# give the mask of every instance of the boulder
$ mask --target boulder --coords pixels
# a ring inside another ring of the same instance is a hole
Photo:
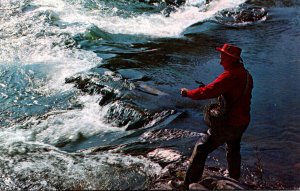
[[[165,1],[167,5],[180,6],[184,4],[185,4],[186,0],[165,0]]]
[[[98,84],[93,81],[93,77],[89,76],[84,76],[78,75],[80,76],[76,76],[68,78],[65,79],[65,83],[74,83],[76,88],[77,88],[84,92],[92,95],[93,94],[100,93],[102,88],[103,88],[106,86],[102,84]]]
[[[148,158],[160,164],[164,164],[163,165],[177,162],[181,161],[183,158],[183,156],[177,151],[170,149],[158,148],[153,151],[152,151],[147,154],[147,158]]]
[[[150,120],[150,113],[144,110],[139,108],[136,106],[132,104],[120,101],[115,101],[117,102],[112,103],[104,117],[106,121],[106,122],[119,127],[126,126],[126,130],[129,130],[141,128],[144,124]]]
[[[132,70],[119,70],[119,72],[115,72],[108,70],[100,70],[101,74],[94,73],[84,74],[79,74],[75,76],[65,79],[65,83],[73,83],[79,89],[83,92],[92,95],[97,94],[101,95],[99,102],[99,106],[106,106],[107,108],[106,112],[104,116],[106,122],[119,127],[126,127],[126,130],[138,129],[142,127],[148,127],[153,126],[160,122],[169,116],[176,113],[176,111],[171,109],[167,110],[157,111],[150,111],[143,107],[139,104],[134,103],[132,100],[132,96],[134,96],[135,90],[140,91],[140,89],[137,89],[133,81],[140,80],[144,80],[145,78],[142,74],[136,71]],[[154,91],[157,93],[156,96],[163,94],[156,89],[151,89],[147,86],[148,87],[147,91]],[[122,74],[127,78],[123,78]],[[132,79],[134,80],[127,80]]]
[[[263,8],[257,7],[250,7],[248,8],[243,10],[239,12],[237,12],[236,17],[236,18],[235,22],[239,23],[246,22],[253,22],[261,20],[267,15],[267,11]]]
[[[114,100],[116,100],[118,96],[117,91],[110,87],[106,86],[107,87],[103,87],[100,91],[100,93],[102,96],[99,102],[99,105],[102,106],[103,106],[113,101]]]
[[[102,147],[98,147],[93,149],[82,150],[86,155],[93,154],[98,154],[101,152],[120,153],[127,154],[135,156],[142,156],[147,158],[159,164],[163,168],[161,171],[159,176],[152,179],[150,185],[146,189],[153,190],[173,190],[168,184],[169,180],[183,181],[189,162],[188,158],[177,151],[169,148],[159,148],[147,149],[146,145],[150,144],[147,142],[134,142],[124,145],[110,145]],[[202,179],[199,182],[188,185],[190,190],[233,190],[276,189],[284,189],[284,187],[274,185],[272,186],[258,184],[257,182],[254,182],[246,176],[241,178],[240,182],[230,178],[226,176],[226,170],[222,168],[213,166],[206,166],[204,172]]]
[[[193,183],[189,185],[189,190],[208,190],[206,187],[198,183]]]
[[[172,187],[170,186],[166,183],[159,182],[161,183],[158,183],[154,186],[156,187],[150,190],[172,190]]]
[[[150,189],[168,190],[173,189],[167,184],[171,180],[178,180],[183,181],[185,176],[186,171],[189,163],[189,160],[179,152],[175,150],[163,148],[159,148],[147,153],[146,157],[156,162],[164,167],[162,171],[160,176],[155,180],[153,182]],[[225,170],[217,167],[206,167],[201,181],[189,185],[189,190],[246,190],[250,189],[250,187],[242,183],[228,177],[223,176],[221,172]]]
[[[223,11],[217,16],[216,17],[217,21],[221,22],[221,23],[233,25],[236,24],[251,23],[255,22],[260,21],[266,18],[267,14],[268,13],[266,9],[262,7],[252,6],[245,4],[243,5],[237,9],[231,10],[233,9],[227,9]]]
[[[130,130],[142,128],[143,127],[148,128],[153,126],[157,124],[165,119],[169,116],[174,114],[177,112],[174,110],[165,110],[158,112],[151,112],[145,109],[141,108],[134,104],[125,101],[117,100],[107,107],[109,107],[109,108],[104,116],[106,122],[119,127],[126,127],[126,130]]]

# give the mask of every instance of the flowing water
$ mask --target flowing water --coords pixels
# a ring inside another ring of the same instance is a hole
[[[1,190],[26,189],[145,189],[151,179],[162,171],[159,165],[145,158],[111,153],[107,152],[91,155],[76,151],[104,145],[134,142],[142,132],[158,128],[174,128],[200,132],[206,129],[202,119],[202,108],[208,101],[192,101],[179,96],[180,87],[197,88],[196,80],[207,83],[214,79],[223,69],[219,64],[219,54],[213,49],[225,42],[236,44],[244,49],[242,54],[246,67],[254,77],[254,84],[250,125],[244,136],[242,146],[243,163],[247,166],[255,168],[259,157],[266,175],[271,175],[282,181],[287,188],[298,188],[300,179],[299,126],[300,112],[298,94],[300,90],[299,82],[300,62],[299,52],[300,34],[300,4],[298,0],[276,1],[215,0],[207,4],[201,0],[189,0],[179,6],[171,6],[161,1],[115,0],[0,0],[0,143]],[[196,139],[191,138],[158,143],[160,146],[171,147],[189,155]],[[82,85],[73,83],[77,79],[85,79],[95,87],[106,87],[98,91],[89,89]],[[240,19],[241,13],[246,10],[255,10],[254,19]],[[220,165],[226,167],[224,150],[220,149],[216,153],[220,161]],[[104,98],[103,89],[112,90],[117,99]],[[139,126],[143,129],[141,133],[131,129]],[[140,124],[143,115],[147,115],[146,123]],[[144,145],[142,149],[147,149],[150,145]],[[131,149],[141,149],[139,145]],[[120,113],[114,114],[115,109]]]

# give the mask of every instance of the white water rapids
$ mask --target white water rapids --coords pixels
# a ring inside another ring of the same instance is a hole
[[[96,189],[119,188],[120,185],[133,184],[139,180],[143,181],[143,177],[152,176],[159,173],[161,169],[158,165],[144,158],[106,154],[91,156],[80,155],[64,152],[54,146],[79,140],[82,136],[86,138],[99,134],[109,132],[118,132],[122,133],[124,129],[105,124],[102,117],[106,110],[98,105],[99,95],[89,96],[83,95],[75,98],[83,105],[82,109],[60,111],[55,105],[50,107],[47,101],[59,94],[68,94],[77,91],[72,85],[65,84],[65,78],[70,77],[80,72],[85,72],[102,63],[102,59],[93,52],[71,47],[66,42],[72,43],[72,37],[77,34],[85,32],[92,24],[109,33],[118,34],[143,35],[151,38],[170,37],[179,37],[186,28],[193,24],[210,18],[223,9],[233,8],[244,2],[244,0],[218,0],[206,5],[200,0],[191,0],[167,17],[160,13],[152,14],[144,14],[122,17],[115,13],[119,10],[114,7],[107,8],[99,1],[90,1],[97,5],[92,9],[87,9],[83,5],[89,1],[79,0],[0,0],[0,102],[6,107],[23,108],[26,115],[26,108],[35,107],[39,109],[56,113],[40,120],[37,116],[29,116],[26,120],[18,123],[8,117],[0,119],[11,125],[0,129],[0,165],[2,174],[0,178],[0,189],[34,188],[61,189],[75,188]],[[135,175],[136,181],[123,176],[129,172]],[[54,100],[53,104],[67,102],[68,100]],[[111,170],[110,166],[120,166],[119,171]],[[111,172],[117,174],[114,178],[110,176]],[[118,186],[110,183],[118,181]],[[53,24],[59,20],[60,25]],[[23,86],[19,89],[16,84]],[[22,100],[26,100],[26,106]]]

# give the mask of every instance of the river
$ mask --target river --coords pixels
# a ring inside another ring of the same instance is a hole
[[[243,168],[255,169],[259,160],[265,177],[274,177],[283,183],[287,189],[299,188],[300,153],[298,149],[300,145],[300,102],[298,96],[300,89],[300,58],[299,54],[300,32],[300,4],[298,0],[272,1],[218,0],[207,4],[202,0],[189,0],[178,6],[169,5],[161,1],[115,0],[0,0],[0,165],[1,169],[0,190],[25,189],[146,189],[151,178],[161,173],[161,167],[154,162],[142,157],[107,152],[91,155],[78,151],[86,149],[113,144],[124,144],[137,141],[141,133],[156,129],[180,129],[195,132],[205,131],[206,127],[203,122],[202,108],[209,101],[194,101],[181,97],[179,91],[181,87],[192,88],[197,87],[196,80],[208,83],[222,72],[216,47],[226,43],[236,44],[243,49],[242,56],[246,67],[253,76],[254,85],[251,109],[251,122],[243,138],[241,147]],[[159,147],[173,148],[189,156],[196,138],[186,138],[158,142]],[[225,149],[222,147],[210,155],[218,158],[218,165],[226,168]],[[145,149],[153,147],[151,143],[141,146]],[[208,164],[215,165],[215,161],[207,160]],[[108,97],[103,96],[105,92],[111,92]],[[136,149],[141,149],[138,143]]]

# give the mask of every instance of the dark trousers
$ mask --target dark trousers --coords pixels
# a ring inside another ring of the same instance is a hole
[[[227,158],[229,174],[230,177],[238,180],[240,176],[240,169],[241,161],[240,148],[240,144],[243,133],[248,126],[244,126],[242,127],[227,127],[226,129],[222,129],[217,131],[212,129],[209,129],[204,136],[199,139],[194,148],[192,155],[190,159],[190,163],[185,177],[185,184],[187,185],[198,182],[201,178],[203,173],[204,168],[206,159],[209,153],[210,153],[226,142],[227,148]]]

